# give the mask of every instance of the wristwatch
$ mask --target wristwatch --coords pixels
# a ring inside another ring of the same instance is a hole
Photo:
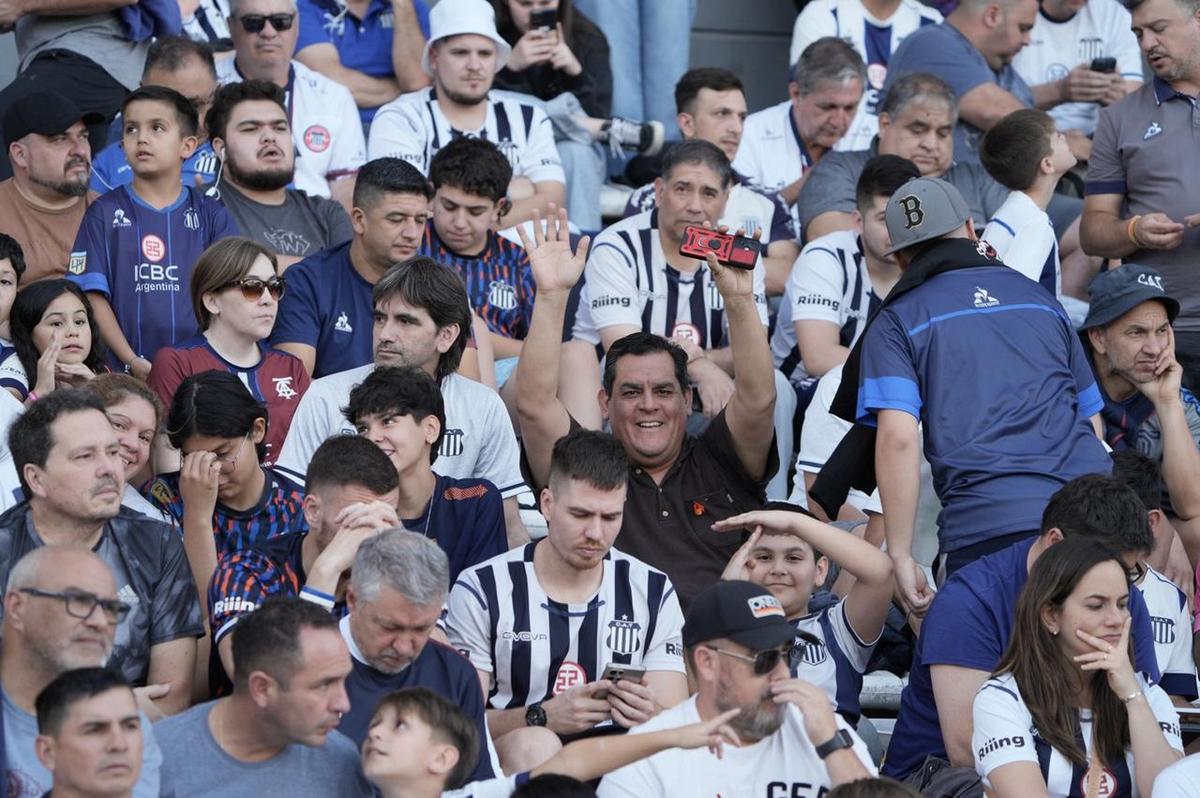
[[[844,729],[839,729],[831,739],[823,744],[816,747],[816,753],[821,759],[825,759],[831,754],[839,750],[853,747],[854,741],[850,733]]]
[[[526,726],[531,726],[542,727],[546,726],[547,720],[546,714],[541,702],[537,702],[527,707],[525,715],[525,722]]]

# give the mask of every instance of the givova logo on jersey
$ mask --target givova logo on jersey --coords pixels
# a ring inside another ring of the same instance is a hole
[[[614,654],[631,655],[637,652],[641,647],[641,640],[640,635],[641,625],[635,621],[630,620],[624,614],[620,620],[614,619],[607,624],[608,634],[605,640],[605,644]]]

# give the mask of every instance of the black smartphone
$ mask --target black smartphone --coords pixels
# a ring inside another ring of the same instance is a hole
[[[557,22],[557,9],[544,9],[537,11],[531,12],[530,17],[529,29],[534,31],[547,30],[555,30]]]
[[[626,680],[641,683],[645,674],[645,668],[635,666],[609,663],[605,668],[600,679],[615,682]],[[607,691],[598,691],[594,698],[602,700],[607,697]]]
[[[1093,59],[1090,65],[1090,70],[1095,72],[1106,73],[1113,73],[1116,69],[1116,61],[1115,57],[1100,57]]]

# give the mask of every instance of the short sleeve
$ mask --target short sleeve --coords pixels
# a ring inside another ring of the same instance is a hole
[[[165,407],[169,408],[175,393],[182,382],[189,374],[186,367],[187,362],[179,350],[169,347],[162,347],[156,354],[152,362],[152,368],[146,384],[159,398]]]
[[[842,651],[846,656],[851,666],[858,673],[865,673],[870,658],[875,646],[882,635],[883,630],[882,626],[875,640],[867,642],[862,640],[858,634],[851,626],[845,613],[846,599],[842,599],[835,606],[825,610],[837,642]]]
[[[830,406],[840,384],[843,366],[840,364],[822,377],[804,415],[796,467],[799,472],[818,473],[852,425],[830,413]]]
[[[649,647],[642,661],[642,667],[652,671],[670,671],[685,673],[685,667],[683,657],[682,635],[683,617],[677,595],[669,580],[660,607],[658,621]]]
[[[1157,683],[1162,675],[1158,665],[1154,642],[1153,626],[1145,600],[1140,590],[1132,590],[1130,594],[1129,606],[1131,618],[1130,635],[1133,643],[1134,669],[1146,677],[1151,684]]]
[[[1010,227],[1005,231],[1012,235],[1012,239],[1001,258],[1004,263],[1035,282],[1040,282],[1047,261],[1052,255],[1056,242],[1053,227],[1048,224],[1046,219],[1034,219],[1014,230]],[[990,230],[994,224],[1007,226],[997,217],[987,226]]]
[[[426,131],[419,118],[416,104],[402,98],[385,105],[377,112],[371,125],[367,146],[367,159],[372,160],[382,157],[397,157],[409,162],[423,174],[427,173],[426,150]]]
[[[228,237],[239,236],[241,232],[236,221],[223,204],[215,200],[205,198],[211,217],[210,235],[208,243],[211,244]]]
[[[1119,148],[1119,133],[1113,107],[1100,109],[1096,130],[1093,137],[1093,147],[1088,163],[1088,171],[1085,191],[1085,195],[1126,194],[1126,172]]]
[[[289,269],[286,274],[287,289],[279,304],[275,327],[271,337],[271,345],[294,343],[317,347],[320,337],[321,316],[318,298],[319,289],[312,271],[304,264]]]
[[[331,99],[336,99],[339,107],[336,118],[343,121],[332,143],[333,152],[329,160],[329,171],[325,176],[328,181],[354,174],[366,162],[366,140],[359,119],[358,108],[350,91],[339,84],[334,84],[331,90],[336,92]],[[329,246],[348,240],[350,236],[343,238],[330,238]],[[346,228],[350,230],[348,217],[346,217]]]
[[[792,312],[792,322],[807,321],[825,321],[840,326],[842,320],[841,307],[844,297],[845,268],[835,249],[817,239],[806,246],[794,264],[789,280],[787,291],[793,301]]]
[[[289,426],[287,435],[275,464],[276,468],[295,481],[302,484],[311,458],[322,442],[335,431],[329,425],[326,405],[317,394],[310,390],[302,397]]]
[[[553,126],[548,116],[540,108],[534,107],[528,136],[525,146],[521,149],[518,168],[514,169],[514,175],[525,177],[534,183],[543,182],[566,182],[565,174],[557,148],[555,144]]]
[[[1175,763],[1162,771],[1155,780],[1153,784],[1152,794],[1153,798],[1194,798],[1196,785],[1200,780],[1200,757],[1188,757]]]
[[[949,580],[937,594],[924,622],[918,643],[921,661],[927,666],[949,665],[991,672],[1003,656],[1005,635],[997,627],[995,615],[976,591],[972,590],[960,579]]]
[[[489,389],[485,398],[476,409],[481,418],[478,428],[483,440],[472,477],[487,480],[493,483],[505,499],[515,496],[526,488],[520,469],[520,453],[511,419],[500,396]]]
[[[470,532],[472,545],[463,561],[458,564],[460,569],[470,568],[483,562],[508,550],[506,524],[504,515],[503,500],[495,486],[488,483],[486,493],[482,496]]]
[[[1165,690],[1156,685],[1142,685],[1150,707],[1168,744],[1176,751],[1183,752],[1183,744],[1180,725],[1179,714]]]
[[[325,200],[320,202],[325,220],[325,227],[327,234],[326,247],[334,247],[350,241],[354,236],[352,224],[350,218],[341,204],[333,200]]]
[[[830,153],[830,157],[823,158],[811,171],[797,199],[797,206],[801,225],[804,229],[817,217],[826,212],[852,213],[856,210],[855,189],[858,177],[850,167],[849,159],[837,157],[836,153]]]
[[[654,184],[646,184],[634,190],[630,195],[622,214],[622,218],[627,218],[634,215],[653,209],[656,204],[654,189]]]
[[[597,798],[645,798],[649,796],[663,796],[672,794],[672,789],[663,783],[660,771],[655,769],[653,765],[654,757],[641,759],[604,775],[596,791]]]
[[[181,538],[175,531],[166,525],[154,523],[155,531],[162,537],[161,566],[158,579],[153,586],[150,632],[150,645],[154,645],[183,637],[201,637],[204,632],[196,588]],[[154,534],[149,530],[139,530],[137,534]]]
[[[83,291],[99,293],[107,297],[111,296],[110,272],[112,264],[110,262],[102,210],[99,203],[93,203],[85,213],[69,257],[68,278],[77,284]]]
[[[829,2],[819,0],[807,4],[797,17],[794,25],[789,53],[789,66],[794,65],[807,47],[821,37],[838,36],[838,26]]]
[[[976,771],[986,780],[989,774],[999,767],[1017,762],[1029,762],[1037,766],[1038,758],[1030,731],[1032,719],[1026,707],[1014,688],[1015,683],[1010,680],[1004,684],[991,679],[981,687],[973,702],[973,719],[972,748],[975,753]]]
[[[489,630],[489,608],[485,594],[474,571],[467,571],[462,573],[449,593],[446,632],[450,645],[469,660],[479,672],[494,673],[493,644]]]
[[[792,217],[778,197],[760,192],[762,196],[771,203],[771,217],[768,230],[763,232],[767,237],[768,245],[780,241],[794,241],[797,237],[792,222]]]
[[[642,303],[639,297],[636,275],[636,263],[632,255],[621,246],[619,236],[611,235],[594,245],[588,259],[585,269],[585,279],[590,306],[591,321],[596,330],[618,325],[628,325],[641,328]]]
[[[862,337],[861,364],[862,379],[858,392],[857,421],[872,420],[879,410],[889,409],[900,410],[920,419],[922,403],[911,343],[906,331],[894,311],[884,310],[877,315]]]
[[[298,578],[289,567],[283,567],[262,553],[250,548],[225,555],[220,558],[207,590],[207,604],[214,645],[218,644],[233,629],[240,617],[255,610],[268,598],[274,596],[296,596],[299,592]]]
[[[23,400],[27,396],[30,390],[28,377],[17,353],[13,350],[0,364],[0,388],[10,388],[18,392]]]
[[[1103,410],[1104,401],[1096,382],[1091,366],[1078,335],[1074,334],[1072,330],[1067,329],[1068,346],[1070,347],[1069,362],[1077,387],[1080,416],[1090,417]]]
[[[937,76],[948,84],[960,100],[973,89],[983,84],[997,84],[996,77],[980,54],[946,25],[925,28],[930,33],[910,36],[892,57],[885,88],[885,94],[899,77],[914,73],[929,73]]]
[[[295,52],[300,52],[310,45],[325,43],[334,43],[326,27],[327,19],[327,13],[312,0],[298,0],[297,5],[299,13],[299,32]]]

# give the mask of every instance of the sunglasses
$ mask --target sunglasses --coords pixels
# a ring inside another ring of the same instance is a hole
[[[763,676],[772,672],[784,658],[789,656],[791,649],[791,643],[782,647],[769,649],[757,652],[751,656],[716,647],[708,647],[720,654],[752,663],[754,675]]]
[[[240,26],[248,33],[255,34],[261,32],[269,21],[274,30],[278,32],[289,30],[292,26],[295,18],[295,14],[285,13],[265,15],[255,14],[244,15],[239,18]]]
[[[217,290],[226,290],[232,288],[239,288],[244,298],[250,301],[257,301],[262,298],[264,291],[270,293],[271,297],[277,301],[285,294],[286,283],[283,277],[275,276],[265,281],[259,278],[245,278],[227,283]]]

